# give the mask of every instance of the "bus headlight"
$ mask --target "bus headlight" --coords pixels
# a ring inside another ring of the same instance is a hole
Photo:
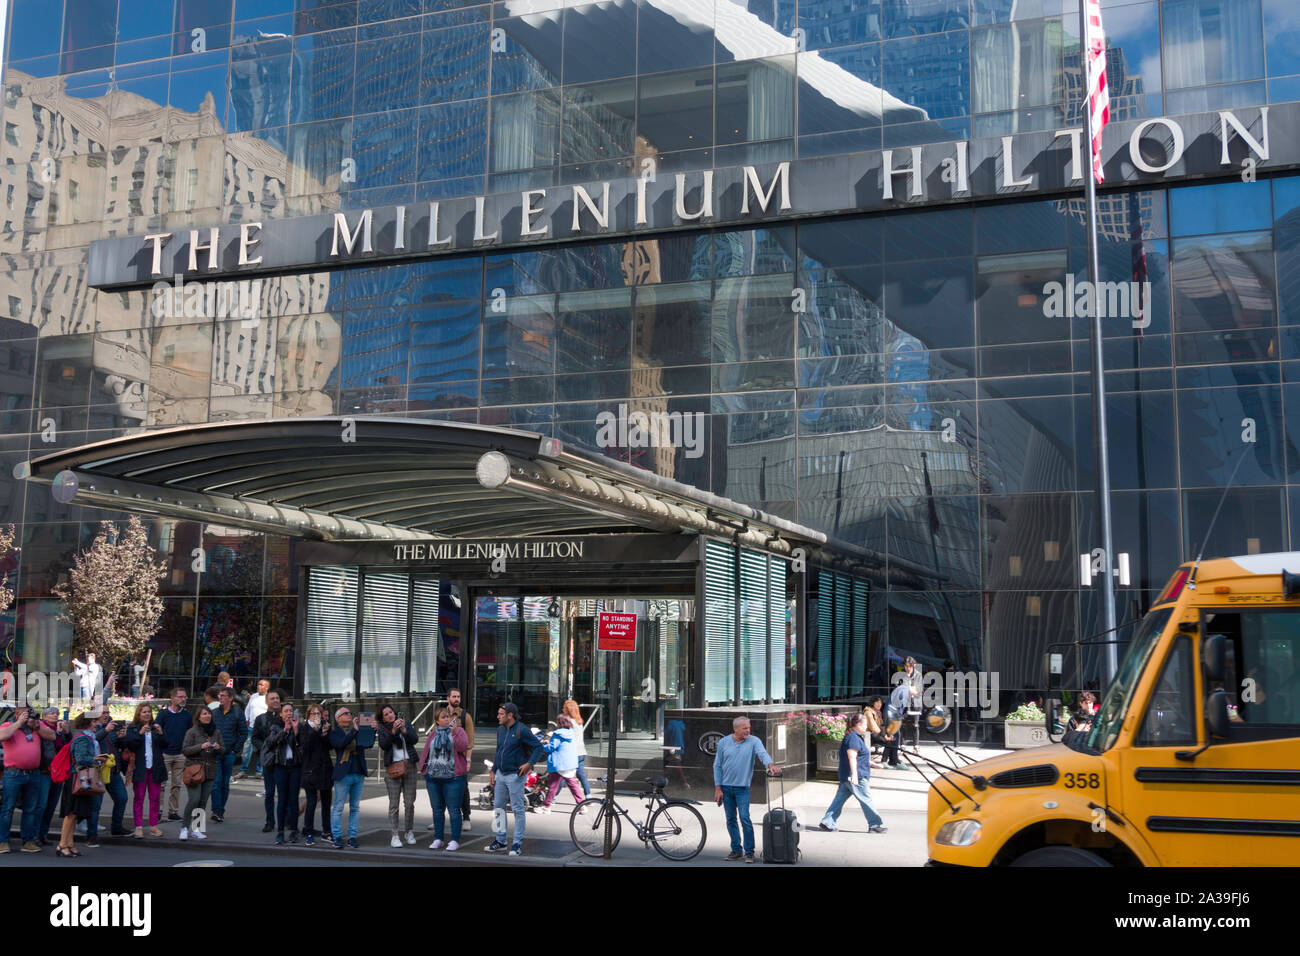
[[[943,825],[939,830],[935,838],[937,844],[961,847],[973,845],[979,838],[982,827],[978,821],[968,819],[949,822]]]

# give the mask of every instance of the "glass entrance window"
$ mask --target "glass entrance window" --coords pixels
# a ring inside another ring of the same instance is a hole
[[[480,595],[476,601],[476,623],[477,653],[475,661],[475,676],[477,692],[476,719],[480,726],[495,728],[497,708],[509,700],[517,705],[523,722],[529,726],[546,727],[552,671],[552,646],[558,649],[560,620],[550,614],[551,598],[502,595]],[[557,653],[554,670],[558,676],[559,660]]]

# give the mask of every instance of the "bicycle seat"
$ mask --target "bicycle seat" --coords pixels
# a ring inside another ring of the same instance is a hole
[[[663,791],[667,784],[667,778],[663,777],[650,778],[649,783],[653,790],[661,792]]]

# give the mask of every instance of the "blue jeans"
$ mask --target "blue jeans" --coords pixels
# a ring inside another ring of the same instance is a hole
[[[342,823],[343,803],[349,801],[348,838],[355,839],[358,832],[360,803],[363,791],[364,777],[360,774],[349,774],[335,781],[332,798],[331,819],[331,831],[335,840],[343,840]]]
[[[733,853],[753,854],[755,847],[754,829],[750,816],[750,786],[722,786],[725,819]],[[743,831],[743,851],[742,848],[742,829]]]
[[[22,809],[21,841],[25,843],[36,839],[42,810],[41,803],[42,793],[47,789],[48,775],[43,776],[39,770],[28,771],[9,769],[3,775],[3,795],[0,799],[0,838],[7,844],[9,840],[12,823],[12,816],[15,809]]]
[[[843,808],[850,796],[855,797],[860,803],[869,828],[883,825],[883,820],[876,811],[869,788],[869,777],[860,776],[857,787],[852,786],[847,780],[841,780],[836,795],[821,821],[821,824],[832,830],[836,829],[836,823]]]
[[[113,801],[112,821],[111,830],[118,831],[124,829],[124,816],[128,801],[127,791],[122,776],[119,772],[113,771],[106,786],[106,793]],[[91,839],[96,837],[98,833],[100,813],[105,794],[94,797],[92,813],[87,823],[87,838]]]
[[[444,840],[445,822],[444,813],[449,814],[451,819],[451,840],[459,842],[463,823],[462,810],[463,791],[467,784],[467,777],[460,776],[449,779],[436,779],[426,776],[426,787],[432,808],[435,840]]]
[[[299,793],[301,780],[301,770],[299,766],[286,767],[281,765],[274,768],[274,774],[278,796],[276,828],[280,834],[286,830],[286,822],[290,831],[296,832],[298,828]]]
[[[241,772],[248,773],[250,765],[255,766],[257,772],[261,773],[260,760],[260,752],[257,756],[256,761],[254,761],[254,755],[255,751],[252,745],[251,733],[247,737],[246,735],[243,756],[243,762],[241,768]]]
[[[585,796],[590,796],[590,787],[585,772],[585,768],[586,754],[579,755],[576,773],[577,778],[580,782]]]
[[[516,772],[502,772],[495,775],[493,827],[499,841],[505,842],[506,830],[506,807],[508,802],[511,807],[515,818],[513,843],[521,844],[525,834],[527,801],[525,796],[526,776],[521,776]]]
[[[37,834],[38,839],[45,840],[48,833],[55,813],[58,808],[62,784],[54,784],[47,769],[42,775],[42,782],[44,786],[38,789],[42,790],[40,801],[40,808],[38,812],[39,822]]]
[[[233,776],[236,757],[235,753],[227,753],[219,758],[218,767],[218,776],[212,792],[212,813],[223,815],[228,801],[230,785]]]

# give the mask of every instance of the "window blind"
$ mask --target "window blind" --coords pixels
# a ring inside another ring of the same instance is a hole
[[[707,540],[705,554],[705,703],[730,703],[734,697],[735,579],[732,548],[724,542]]]
[[[362,631],[361,687],[362,694],[399,693],[403,691],[408,617],[408,576],[404,574],[365,574]]]
[[[353,692],[355,647],[357,576],[356,568],[318,566],[309,568],[306,632],[304,691],[308,694],[335,695]]]
[[[412,624],[411,693],[435,692],[439,662],[445,662],[446,652],[441,636],[440,612],[441,604],[442,582],[435,578],[415,577],[412,591]]]

